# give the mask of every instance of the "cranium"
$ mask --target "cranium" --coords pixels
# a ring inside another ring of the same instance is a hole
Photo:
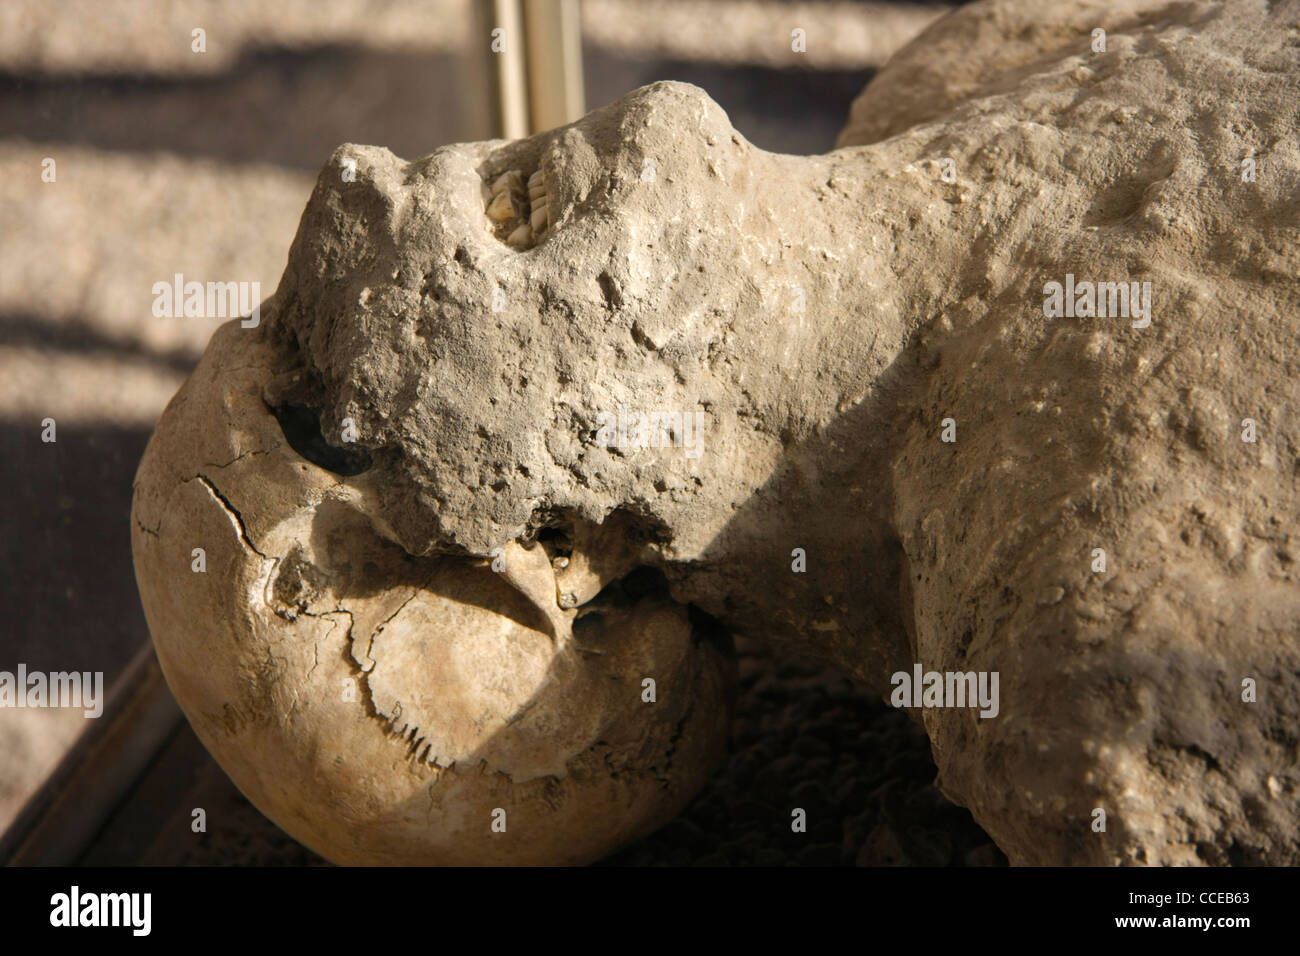
[[[1300,5],[1122,4],[977,3],[937,23],[892,61],[862,94],[836,152],[804,158],[753,148],[702,90],[671,82],[641,89],[569,126],[522,140],[450,145],[411,163],[377,147],[341,146],[320,174],[279,287],[254,330],[225,325],[162,419],[137,477],[135,564],[162,667],[200,737],[255,804],[306,844],[341,862],[564,862],[590,860],[662,822],[688,800],[724,744],[726,630],[793,646],[888,696],[894,674],[925,670],[1000,674],[997,716],[962,707],[920,708],[944,786],[1017,862],[1294,862],[1300,845],[1294,812],[1300,616],[1293,566],[1297,391],[1286,351],[1297,328],[1297,46]],[[1153,318],[1046,317],[1043,290],[1064,279],[1152,285]],[[638,419],[647,431],[613,441],[601,429]],[[1259,154],[1267,172],[1243,182],[1242,158]],[[1259,423],[1258,441],[1237,440],[1244,418]],[[192,548],[206,548],[206,573],[190,572]],[[693,456],[682,432],[700,424]]]

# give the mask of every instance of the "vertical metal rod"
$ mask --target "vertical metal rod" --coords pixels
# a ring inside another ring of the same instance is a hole
[[[514,139],[529,135],[528,86],[526,68],[527,46],[522,0],[491,0],[491,23],[488,37],[477,39],[484,44],[491,62],[496,96],[497,134],[500,138]]]
[[[494,136],[512,139],[562,126],[581,117],[585,111],[579,0],[477,0],[478,23],[473,41],[487,59]]]
[[[585,111],[584,100],[579,0],[524,0],[530,123],[534,133],[562,126],[581,117]]]

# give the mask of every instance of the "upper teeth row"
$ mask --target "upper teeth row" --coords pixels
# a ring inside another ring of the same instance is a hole
[[[531,247],[546,232],[550,224],[549,201],[542,173],[539,169],[529,177],[525,188],[522,171],[512,170],[500,175],[491,185],[491,195],[486,214],[495,222],[508,222],[514,220],[522,220],[521,224],[510,232],[506,241],[512,247],[521,250]]]

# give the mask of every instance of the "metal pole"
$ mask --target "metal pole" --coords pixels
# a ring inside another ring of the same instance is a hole
[[[585,113],[579,0],[478,0],[479,28],[473,42],[479,45],[487,59],[491,88],[494,134],[501,138],[513,139],[562,126],[579,118]]]

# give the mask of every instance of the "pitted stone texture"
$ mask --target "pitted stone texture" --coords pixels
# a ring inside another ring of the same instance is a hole
[[[1001,714],[990,721],[954,708],[924,710],[944,790],[969,808],[1015,863],[1296,863],[1300,856],[1297,798],[1300,793],[1300,588],[1295,571],[1300,392],[1294,344],[1300,337],[1300,150],[1293,134],[1300,111],[1300,3],[1022,4],[999,2],[966,7],[918,38],[860,97],[842,143],[913,139],[918,155],[953,158],[959,191],[982,219],[963,228],[968,279],[987,276],[977,295],[950,304],[926,335],[923,353],[935,370],[917,396],[916,414],[894,461],[895,521],[906,552],[915,658],[936,671],[1000,671]],[[1122,318],[1044,318],[1042,286],[1069,273],[1079,281],[1151,282],[1153,313],[1149,329]],[[939,442],[939,422],[950,415],[957,423],[957,443]],[[1105,28],[1107,53],[1091,53],[1091,32]],[[1242,182],[1245,157],[1258,160],[1257,181]],[[1241,440],[1246,417],[1257,422],[1258,442]],[[1247,678],[1259,685],[1257,703],[1242,702]],[[1106,811],[1106,832],[1092,832],[1096,808]],[[1105,549],[1106,571],[1093,572],[1095,548]]]

